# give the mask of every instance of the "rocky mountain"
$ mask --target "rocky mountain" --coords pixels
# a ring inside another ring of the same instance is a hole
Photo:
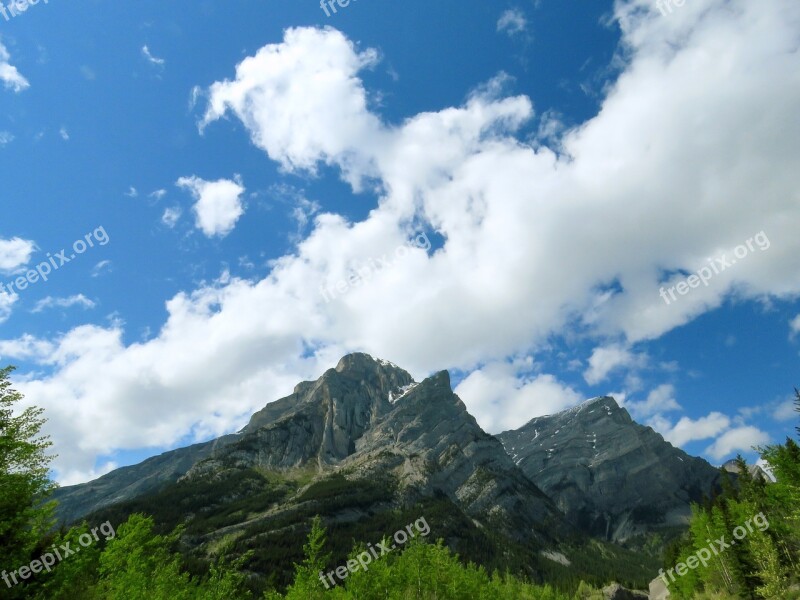
[[[58,514],[67,523],[84,517],[93,522],[119,523],[134,511],[151,514],[163,532],[183,524],[185,550],[198,564],[223,547],[234,556],[248,556],[247,567],[256,578],[270,574],[274,583],[289,580],[311,517],[320,514],[329,529],[334,557],[345,558],[354,540],[375,541],[424,515],[435,539],[441,538],[461,556],[489,567],[515,570],[534,580],[576,577],[605,584],[611,576],[630,583],[649,581],[655,563],[619,548],[593,542],[569,521],[556,505],[512,459],[497,438],[484,432],[451,388],[448,372],[442,371],[418,383],[404,369],[365,354],[349,354],[315,381],[300,382],[289,396],[265,405],[240,432],[187,448],[171,451],[85,484],[60,489]]]
[[[703,459],[690,456],[666,442],[660,434],[633,421],[628,412],[611,397],[599,397],[557,414],[534,418],[519,429],[504,432],[497,436],[512,459],[538,487],[551,497],[571,523],[593,536],[616,542],[628,541],[637,536],[685,526],[690,515],[690,502],[699,501],[717,485],[720,473]]]
[[[189,481],[216,477],[232,470],[280,470],[312,467],[322,473],[336,473],[353,482],[390,478],[399,503],[406,504],[441,493],[478,524],[497,526],[510,536],[524,540],[553,541],[573,532],[548,498],[512,462],[497,439],[485,433],[451,389],[449,376],[445,370],[417,384],[407,372],[388,362],[376,360],[365,354],[350,354],[315,382],[300,383],[292,396],[271,404],[255,415],[233,443],[223,445],[209,457],[195,464],[184,477]]]

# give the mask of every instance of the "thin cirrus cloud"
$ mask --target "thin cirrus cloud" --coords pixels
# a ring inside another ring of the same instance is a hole
[[[170,228],[174,228],[180,218],[182,214],[181,208],[176,206],[177,207],[169,207],[165,208],[161,218],[161,222],[165,225]]]
[[[196,226],[208,237],[223,237],[229,234],[244,211],[242,196],[245,190],[238,175],[233,180],[223,179],[212,181],[207,181],[196,176],[182,177],[176,182],[177,186],[190,192],[195,200],[193,208],[196,219]]]
[[[512,37],[518,34],[525,32],[527,28],[527,20],[521,10],[516,8],[514,9],[509,9],[502,13],[497,23],[496,27],[497,31],[505,33]]]
[[[597,116],[559,133],[560,152],[526,141],[520,129],[534,117],[531,98],[506,92],[500,79],[470,94],[462,105],[414,115],[392,125],[371,111],[360,71],[377,63],[378,51],[360,48],[335,29],[294,28],[237,65],[232,77],[209,85],[202,128],[217,127],[225,114],[242,120],[254,145],[288,172],[315,173],[321,164],[330,165],[356,191],[379,185],[381,201],[358,223],[331,212],[316,214],[309,232],[288,254],[273,261],[267,278],[246,281],[223,273],[218,280],[166,300],[167,318],[155,339],[128,345],[122,324],[77,327],[53,341],[59,366],[50,377],[23,382],[27,398],[53,412],[47,430],[65,451],[56,466],[90,473],[99,457],[117,449],[174,444],[190,432],[199,437],[232,431],[267,399],[289,393],[296,381],[317,376],[348,350],[362,350],[410,368],[418,377],[445,367],[471,372],[546,343],[548,337],[578,327],[597,340],[620,339],[620,348],[657,337],[720,305],[731,294],[747,299],[800,293],[800,274],[795,267],[800,243],[792,224],[800,219],[795,165],[800,161],[800,122],[794,117],[800,100],[800,56],[795,52],[800,6],[793,0],[697,0],[666,20],[645,0],[622,0],[613,7],[626,52],[621,74],[609,85]],[[668,306],[657,295],[665,271],[694,270],[753,235],[754,222],[768,234],[773,246]],[[434,253],[412,248],[405,259],[329,304],[320,297],[319,287],[346,278],[353,264],[401,246],[413,232],[412,222],[436,230],[444,241]],[[663,427],[678,446],[699,439],[723,440],[708,447],[712,456],[763,436],[751,431],[730,434],[730,417],[716,413],[697,419],[664,420]],[[483,377],[505,382],[511,400],[560,406],[575,402],[579,393],[550,376],[480,369]],[[486,429],[515,425],[492,416],[514,408],[513,401],[495,397],[477,375],[461,392]],[[232,186],[208,221],[196,220],[207,236],[230,230],[239,217]],[[185,183],[199,205],[207,182],[189,177]],[[686,144],[697,136],[698,118],[703,122],[702,144]],[[782,98],[763,111],[764,100]]]
[[[51,308],[70,308],[76,306],[86,309],[90,309],[95,307],[96,303],[82,294],[78,294],[67,297],[57,297],[49,296],[39,300],[31,311],[33,313],[39,313]]]
[[[159,58],[153,55],[149,48],[147,44],[142,47],[142,54],[149,63],[159,67],[164,67],[166,62],[165,59]]]

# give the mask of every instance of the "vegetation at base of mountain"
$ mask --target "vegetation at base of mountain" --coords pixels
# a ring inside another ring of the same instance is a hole
[[[800,597],[800,479],[800,446],[788,437],[785,444],[759,448],[761,455],[771,466],[777,481],[769,484],[761,478],[751,476],[743,459],[738,457],[738,483],[734,486],[726,477],[722,493],[702,506],[695,506],[689,531],[665,552],[665,570],[672,569],[725,535],[726,542],[735,542],[707,561],[670,583],[670,590],[676,598],[792,599]],[[733,534],[734,530],[761,515],[758,521],[768,523],[768,527],[756,527],[740,539]],[[800,392],[796,391],[798,412],[800,412]]]
[[[421,499],[399,508],[392,504],[394,485],[390,479],[348,481],[342,474],[337,473],[309,484],[307,477],[289,471],[282,475],[275,472],[260,473],[251,471],[223,474],[212,480],[183,481],[166,487],[158,493],[109,507],[89,516],[89,523],[105,522],[120,523],[132,514],[141,513],[153,516],[156,533],[166,534],[179,525],[184,527],[181,548],[185,569],[196,578],[206,574],[222,542],[227,557],[243,560],[243,569],[251,574],[247,585],[257,595],[268,589],[286,589],[294,577],[294,564],[302,558],[301,542],[314,515],[321,515],[329,528],[329,549],[333,565],[344,563],[355,543],[377,540],[424,515],[431,526],[435,537],[444,539],[447,546],[464,561],[481,565],[489,571],[498,570],[518,574],[536,583],[548,582],[553,588],[572,593],[583,579],[599,587],[614,580],[629,588],[645,588],[658,566],[659,560],[615,546],[594,541],[566,544],[561,550],[570,557],[571,566],[565,566],[541,556],[539,548],[510,540],[489,527],[479,527],[443,494]]]
[[[326,552],[326,533],[319,518],[314,518],[300,561],[294,565],[294,574],[288,589],[283,594],[273,590],[257,595],[247,589],[247,575],[242,572],[242,561],[216,560],[206,576],[192,576],[181,568],[181,555],[177,550],[181,529],[167,535],[156,534],[152,518],[136,514],[118,527],[116,536],[103,546],[85,548],[86,552],[72,557],[50,573],[43,573],[20,586],[21,597],[37,600],[70,600],[79,597],[83,600],[252,600],[259,597],[268,600],[309,600],[320,599],[399,600],[412,599],[460,600],[464,598],[493,600],[589,600],[602,597],[600,591],[580,581],[574,594],[561,592],[548,585],[531,584],[509,574],[491,573],[472,563],[464,564],[440,540],[435,544],[425,543],[418,538],[411,540],[403,550],[396,550],[370,563],[367,570],[352,572],[338,585],[325,587],[318,575],[330,567],[330,553]],[[85,530],[74,528],[56,541],[76,540]],[[360,543],[353,548],[347,557],[354,558],[365,549]]]

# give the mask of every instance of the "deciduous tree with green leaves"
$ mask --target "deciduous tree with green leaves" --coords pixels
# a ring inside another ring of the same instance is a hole
[[[15,569],[31,560],[31,554],[45,533],[51,528],[53,521],[53,505],[45,502],[48,495],[57,486],[48,478],[49,466],[54,457],[46,452],[51,445],[48,437],[39,434],[46,419],[42,418],[43,409],[34,407],[19,408],[24,396],[12,387],[10,376],[15,367],[0,368],[0,569]]]

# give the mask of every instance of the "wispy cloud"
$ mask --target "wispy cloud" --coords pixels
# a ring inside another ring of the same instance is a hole
[[[514,36],[521,33],[525,32],[527,28],[527,20],[520,9],[510,9],[502,13],[497,23],[497,31],[506,33],[510,36]]]
[[[14,135],[7,131],[0,131],[0,146],[4,146],[14,140]]]
[[[791,320],[789,324],[790,326],[790,336],[793,340],[800,332],[800,313],[795,318]]]
[[[82,294],[78,294],[67,297],[54,297],[50,296],[38,301],[31,311],[33,313],[39,313],[50,308],[69,308],[75,306],[79,306],[85,309],[90,309],[96,306],[95,302],[91,300]]]
[[[93,268],[91,272],[91,277],[97,277],[107,272],[111,272],[112,268],[112,260],[104,260],[97,263]]]
[[[176,225],[182,214],[181,208],[176,206],[177,207],[169,207],[165,209],[162,215],[161,220],[167,227],[172,228]]]
[[[166,61],[153,55],[146,44],[142,48],[142,53],[145,58],[152,64],[162,67],[164,66]]]

